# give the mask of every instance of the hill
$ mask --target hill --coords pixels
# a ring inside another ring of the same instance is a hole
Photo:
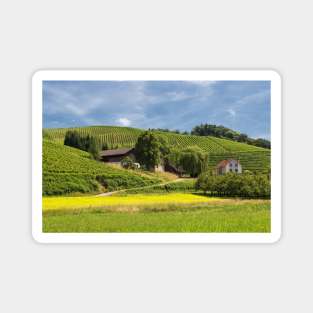
[[[80,150],[55,143],[47,140],[43,140],[43,195],[54,195],[79,192],[78,193],[94,192],[102,190],[115,190],[142,186],[140,187],[156,184],[162,181],[157,176],[115,168],[91,159],[90,160],[89,153]]]
[[[68,130],[75,130],[83,135],[91,135],[97,138],[101,144],[105,143],[109,144],[109,148],[126,147],[134,147],[138,137],[144,130],[135,128],[112,126],[92,126],[90,127],[66,128],[52,128],[44,130],[44,137],[55,142],[63,143],[65,135]],[[193,145],[196,145],[205,151],[212,153],[252,151],[268,151],[270,150],[258,147],[225,139],[209,136],[182,135],[169,132],[153,131],[157,134],[166,137],[171,145],[178,147],[185,147]]]
[[[165,137],[172,146],[179,147],[198,146],[205,151],[209,153],[209,166],[212,168],[221,160],[228,158],[235,158],[240,160],[244,169],[256,172],[266,172],[270,167],[270,150],[226,139],[219,138],[211,136],[201,136],[177,134],[169,132],[155,131],[155,133]],[[93,126],[91,127],[69,128],[62,128],[44,129],[44,137],[57,143],[63,143],[65,134],[68,130],[75,130],[84,135],[88,134],[96,137],[101,144],[107,143],[109,148],[128,147],[134,147],[138,137],[143,130],[141,129],[127,127],[109,126]]]

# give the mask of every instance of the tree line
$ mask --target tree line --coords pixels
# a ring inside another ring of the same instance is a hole
[[[194,127],[191,132],[192,135],[203,136],[211,136],[230,139],[231,140],[248,144],[256,146],[270,149],[271,147],[271,142],[268,140],[260,138],[256,139],[251,138],[247,135],[243,133],[238,132],[223,126],[219,125],[219,126],[211,124],[201,124],[199,125]]]
[[[271,188],[270,175],[263,174],[259,174],[245,173],[240,175],[232,173],[228,173],[224,175],[217,176],[213,175],[209,172],[201,174],[198,178],[196,182],[196,189],[208,193],[213,196],[233,196],[253,198],[270,198],[271,192]]]
[[[261,138],[254,139],[245,134],[220,125],[209,124],[205,123],[206,124],[201,124],[194,127],[193,128],[190,133],[186,131],[172,130],[165,128],[154,128],[148,130],[154,131],[158,131],[167,132],[184,135],[208,136],[211,136],[220,138],[224,138],[235,141],[264,148],[271,149],[271,141]]]
[[[65,135],[64,141],[64,145],[73,147],[90,153],[91,157],[95,159],[99,159],[100,145],[96,138],[92,136],[88,135],[84,136],[85,135],[82,135],[76,131],[67,131]]]

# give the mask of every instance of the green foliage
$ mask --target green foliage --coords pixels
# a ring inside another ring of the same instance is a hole
[[[92,158],[97,159],[95,160],[99,159],[99,144],[96,139],[95,137],[89,135],[89,134],[85,136],[81,135],[79,132],[70,130],[66,132],[64,140],[64,145],[76,148],[85,151],[89,152]]]
[[[102,143],[101,151],[102,150],[109,150],[109,146],[107,142],[106,142]]]
[[[195,180],[193,179],[184,179],[180,181],[169,182],[165,184],[144,187],[132,189],[123,192],[125,195],[125,193],[130,194],[152,194],[178,192],[188,193],[195,192]]]
[[[240,175],[232,173],[229,173],[225,175],[216,176],[211,174],[209,171],[200,175],[196,183],[196,189],[201,190],[205,192],[210,192],[211,195],[226,196],[235,196],[253,198],[270,198],[271,190],[270,180],[268,175],[260,174],[254,175],[249,173]]]
[[[106,143],[108,144],[110,148],[121,147],[134,147],[137,141],[138,137],[142,134],[142,130],[134,128],[113,126],[91,126],[93,127],[70,128],[66,129],[62,128],[44,129],[53,141],[63,143],[66,132],[70,130],[75,131],[84,136],[90,135],[96,138],[101,144]],[[257,147],[225,139],[211,136],[182,135],[170,132],[153,131],[154,134],[167,138],[168,144],[172,147],[176,147],[180,149],[190,146],[196,145],[206,152],[213,153],[242,152],[243,151],[269,151],[264,149]]]
[[[160,144],[160,150],[161,158],[163,159],[167,159],[169,154],[170,154],[171,148],[167,137],[163,135],[157,135],[157,139],[159,140]]]
[[[121,164],[123,168],[128,169],[135,169],[134,160],[129,156],[127,156],[121,160]]]
[[[143,176],[127,170],[115,168],[100,162],[90,159],[88,153],[71,147],[65,146],[44,140],[43,143],[43,195],[58,195],[79,192],[84,193],[95,192],[100,190],[102,186],[110,191],[127,188],[152,185],[160,182],[160,180],[154,177]]]
[[[208,169],[208,154],[206,153],[197,146],[192,146],[184,149],[180,151],[178,150],[173,150],[170,154],[168,158],[168,162],[182,173],[186,173],[193,177],[197,177],[201,173]]]
[[[160,164],[161,158],[161,145],[160,141],[156,135],[151,132],[147,131],[146,131],[139,136],[137,142],[135,146],[135,153],[137,161],[141,164],[147,169],[150,170],[154,170],[155,166],[159,165]]]
[[[265,148],[270,149],[271,145],[270,141],[263,139],[260,138],[256,139],[250,138],[246,135],[223,126],[219,125],[220,126],[209,124],[200,124],[202,125],[195,126],[191,132],[192,135],[203,136],[207,136],[222,137],[236,141],[241,142],[243,142],[252,145]]]
[[[234,158],[240,160],[244,170],[249,170],[253,172],[266,172],[270,167],[270,157],[271,153],[269,149],[265,149],[251,145],[230,140],[208,136],[181,135],[169,132],[153,131],[153,134],[166,138],[168,144],[171,148],[171,156],[173,156],[173,151],[179,151],[190,146],[197,146],[209,154],[209,168],[213,169],[219,161],[230,158]],[[45,134],[52,140],[59,143],[63,143],[65,135],[68,130],[74,130],[83,136],[89,135],[96,138],[102,144],[107,144],[111,150],[118,147],[134,147],[140,134],[142,134],[142,130],[134,128],[111,126],[95,126],[91,127],[86,127],[66,129],[44,129]]]

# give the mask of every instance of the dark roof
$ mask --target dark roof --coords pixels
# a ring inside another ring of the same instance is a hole
[[[217,168],[224,167],[232,160],[236,161],[239,165],[240,164],[239,160],[231,159],[227,159],[229,160],[224,160],[220,161],[217,165]]]
[[[119,148],[121,149],[105,150],[101,151],[100,154],[101,157],[112,156],[120,156],[125,155],[132,151],[135,148]]]

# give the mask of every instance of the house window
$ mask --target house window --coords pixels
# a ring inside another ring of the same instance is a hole
[[[232,167],[232,163],[229,163],[229,166]]]
[[[231,172],[234,170],[230,169],[230,173]]]
[[[238,169],[235,169],[236,174],[238,171]]]

